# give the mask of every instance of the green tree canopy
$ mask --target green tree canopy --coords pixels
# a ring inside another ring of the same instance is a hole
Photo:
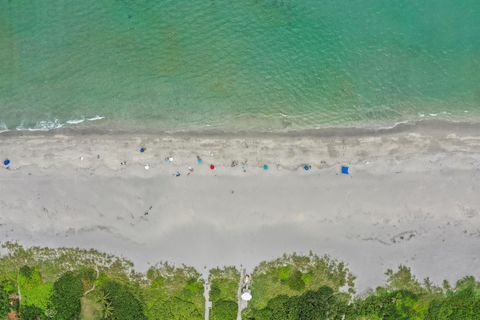
[[[43,310],[35,306],[31,305],[22,305],[20,309],[20,316],[22,320],[42,320],[46,319],[45,314],[44,316]]]
[[[407,290],[414,293],[419,294],[424,292],[425,290],[420,283],[415,277],[412,273],[410,268],[406,267],[407,266],[400,265],[397,272],[392,271],[394,270],[388,269],[385,274],[387,277],[387,283],[386,288],[392,290]]]
[[[112,308],[110,319],[115,320],[145,320],[147,319],[144,313],[143,306],[137,297],[133,294],[128,286],[112,280],[108,280],[103,284],[102,289],[105,293],[105,295]]]
[[[270,300],[265,308],[255,311],[251,319],[260,320],[303,320],[342,319],[346,314],[348,307],[347,302],[341,298],[341,294],[328,287],[324,286],[316,290],[310,290],[299,296],[288,297],[284,294]]]
[[[305,287],[305,283],[302,278],[302,274],[300,271],[296,270],[289,276],[289,277],[287,281],[289,287],[293,290],[300,291],[304,289]]]
[[[352,306],[350,314],[357,316],[376,317],[383,319],[414,320],[412,319],[423,319],[423,310],[420,305],[419,298],[416,294],[407,290],[398,290],[390,291],[383,289],[378,289],[376,293],[368,296],[364,299],[357,300]]]
[[[9,304],[8,293],[5,289],[6,289],[2,283],[0,283],[0,317],[2,317],[2,318],[6,316],[9,310],[10,306]]]
[[[55,319],[64,320],[71,320],[78,319],[81,311],[81,298],[83,294],[83,289],[80,276],[72,272],[66,272],[54,283],[51,301],[52,308],[54,311]]]
[[[297,297],[292,298],[289,304],[289,315],[291,320],[299,320],[310,319],[314,320],[329,319],[342,319],[347,307],[344,301],[338,298],[337,293],[335,293],[333,289],[329,287],[324,286],[314,291],[309,291]]]
[[[21,274],[26,277],[25,278],[29,279],[33,273],[34,269],[27,265],[23,265],[19,270],[20,274]]]
[[[224,300],[220,300],[216,302],[215,302],[211,312],[211,317],[209,317],[213,320],[235,320],[237,317],[238,306],[236,302],[232,301]]]
[[[466,277],[457,282],[455,290],[449,290],[445,296],[438,297],[438,298],[431,302],[425,320],[448,320],[465,319],[480,320],[480,286],[473,277]]]

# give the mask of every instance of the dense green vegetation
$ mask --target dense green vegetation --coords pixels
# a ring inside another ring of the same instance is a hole
[[[106,306],[109,310],[105,313],[105,317],[110,319],[119,320],[123,319],[128,320],[142,320],[147,319],[144,313],[142,303],[135,296],[127,285],[112,280],[108,280],[102,284],[102,288]]]
[[[8,290],[4,284],[2,283],[0,283],[0,317],[5,317],[10,309],[8,295]]]
[[[150,268],[147,272],[148,285],[142,289],[144,301],[146,305],[146,312],[148,319],[163,320],[189,319],[196,320],[204,319],[204,312],[203,281],[200,277],[200,273],[193,268],[184,266],[180,269],[165,263]]]
[[[0,319],[16,314],[18,319],[31,320],[76,319],[80,320],[179,319],[204,320],[204,283],[199,272],[193,268],[185,266],[177,267],[164,263],[152,267],[144,274],[135,272],[131,263],[123,259],[89,250],[71,249],[24,248],[9,243],[4,246],[8,253],[0,257]],[[446,280],[440,288],[427,279],[419,282],[408,267],[401,266],[396,270],[387,270],[385,285],[360,295],[355,295],[354,277],[342,262],[311,254],[303,256],[293,254],[284,256],[276,260],[259,264],[252,274],[251,291],[253,298],[243,313],[243,320],[330,320],[334,319],[351,320],[480,320],[480,284],[474,277],[465,277],[452,286]],[[236,319],[238,307],[237,296],[240,273],[235,267],[227,267],[209,270],[210,296],[212,304],[210,320],[223,320]]]
[[[142,276],[134,271],[132,263],[123,259],[91,250],[69,249],[54,249],[34,247],[27,249],[12,243],[7,243],[2,246],[9,252],[0,258],[0,280],[10,283],[9,290],[3,290],[10,294],[21,296],[20,306],[8,305],[9,310],[16,313],[22,319],[102,319],[101,311],[97,317],[92,317],[93,310],[102,309],[102,306],[95,302],[99,292],[100,279],[119,279],[128,283],[141,283]],[[88,290],[96,286],[98,290]],[[84,300],[85,309],[82,304]]]
[[[472,277],[467,277],[457,282],[454,289],[446,282],[442,288],[434,286],[427,278],[422,284],[413,276],[409,268],[401,265],[397,271],[387,270],[386,274],[387,278],[386,285],[364,295],[355,297],[347,291],[324,286],[314,290],[307,290],[297,295],[291,295],[281,294],[269,300],[265,306],[257,309],[250,307],[244,314],[244,319],[255,320],[306,320],[310,319],[379,320],[387,320],[391,319],[400,320],[435,320],[480,319],[480,284]]]
[[[57,319],[61,320],[78,319],[81,311],[81,299],[84,292],[80,275],[69,271],[62,275],[55,282],[53,286],[53,291],[51,299],[51,306],[52,314]]]
[[[332,288],[336,291],[343,287],[345,287],[349,293],[354,294],[354,277],[344,263],[325,257],[320,257],[311,253],[306,256],[295,255],[286,255],[273,261],[260,263],[255,269],[252,275],[253,280],[252,287],[252,294],[254,298],[249,305],[250,309],[261,309],[265,307],[271,299],[282,295],[291,296],[299,295],[303,292],[311,290],[315,290],[323,286],[327,286]]]
[[[47,309],[48,303],[49,303],[53,285],[52,283],[45,283],[41,274],[38,267],[31,267],[24,265],[20,270],[18,274],[17,283],[22,296],[22,303],[25,305],[31,305],[40,308],[44,313]]]
[[[212,303],[212,308],[209,315],[211,320],[236,320],[238,309],[237,296],[240,277],[240,272],[234,267],[226,267],[222,269],[218,268],[210,270],[209,274],[210,292],[209,296]]]

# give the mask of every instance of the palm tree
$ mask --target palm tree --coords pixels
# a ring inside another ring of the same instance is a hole
[[[107,304],[103,306],[102,313],[103,320],[104,319],[110,319],[113,313],[113,307],[111,303],[109,302],[107,302]]]
[[[109,295],[105,291],[101,290],[98,299],[97,297],[97,301],[102,307],[102,319],[110,319],[112,315],[113,311],[113,307],[110,301],[110,299]]]

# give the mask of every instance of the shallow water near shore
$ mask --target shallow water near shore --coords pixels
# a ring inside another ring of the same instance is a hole
[[[457,2],[444,0],[419,2],[411,0],[394,3],[330,1],[252,0],[239,2],[215,1],[87,1],[67,3],[51,1],[1,1],[0,9],[0,130],[52,129],[64,126],[85,125],[117,127],[145,127],[169,130],[206,128],[247,130],[304,129],[323,127],[391,125],[399,121],[425,119],[467,120],[478,119],[480,114],[480,2],[471,0]]]

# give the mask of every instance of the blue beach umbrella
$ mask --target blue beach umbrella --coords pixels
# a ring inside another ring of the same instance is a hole
[[[349,167],[347,166],[341,166],[341,173],[344,174],[348,175],[349,173]]]
[[[9,159],[5,159],[3,162],[3,165],[6,167],[8,167],[10,163],[10,160]]]
[[[144,147],[142,147],[138,150],[142,153],[144,153],[146,150],[146,148]]]
[[[304,165],[304,167],[303,167],[305,171],[307,171],[311,169],[311,166],[309,165]]]

